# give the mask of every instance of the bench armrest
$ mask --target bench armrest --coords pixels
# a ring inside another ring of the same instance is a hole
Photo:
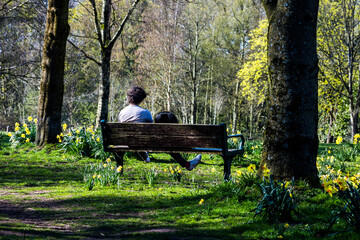
[[[241,134],[236,134],[234,135],[230,135],[226,137],[231,138],[241,138],[241,142],[238,150],[244,150],[245,139],[243,135]]]

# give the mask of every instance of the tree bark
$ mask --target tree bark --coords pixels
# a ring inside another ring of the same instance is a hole
[[[135,0],[127,13],[123,18],[121,23],[113,37],[111,37],[111,22],[112,0],[103,0],[102,17],[100,21],[99,19],[95,0],[89,0],[92,5],[94,14],[94,23],[97,36],[97,40],[100,44],[100,48],[101,62],[97,64],[100,64],[101,80],[99,86],[99,94],[97,111],[96,122],[96,129],[100,124],[101,119],[107,121],[108,117],[110,89],[110,76],[111,56],[113,48],[117,40],[122,33],[125,25],[137,5],[141,0]]]
[[[317,96],[318,86],[317,80],[318,66],[318,60],[316,50],[316,29],[319,0],[262,0],[269,21],[268,38],[268,60],[270,85],[267,110],[269,115],[265,130],[264,146],[261,167],[266,163],[274,177],[282,179],[304,179],[315,185],[319,185],[318,173],[316,166],[316,161],[318,146],[317,126],[318,122]],[[259,175],[263,174],[260,166]]]
[[[40,86],[40,92],[38,106],[38,116],[37,129],[36,144],[39,146],[43,146],[47,143],[55,143],[58,141],[56,137],[61,131],[61,113],[64,88],[64,68],[66,49],[66,43],[70,28],[68,24],[68,8],[69,0],[49,0],[48,5],[46,25],[44,38],[42,62],[42,72]]]

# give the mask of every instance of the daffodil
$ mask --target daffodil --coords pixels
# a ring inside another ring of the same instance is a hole
[[[15,131],[19,131],[20,129],[20,127],[15,127]]]
[[[64,132],[67,128],[67,124],[65,122],[62,126]]]
[[[121,172],[122,168],[122,166],[120,166],[116,169],[117,173]]]
[[[110,163],[112,161],[110,160],[112,159],[108,158],[107,157],[106,162]]]
[[[348,187],[346,182],[343,178],[339,178],[334,181],[338,184],[338,185],[340,189],[341,190],[343,191],[347,189]]]
[[[266,178],[267,177],[270,175],[270,168],[269,170],[266,166],[266,163],[265,163],[262,168],[263,172],[263,174]]]
[[[25,134],[21,134],[21,138],[25,138]]]
[[[107,166],[107,164],[103,164],[103,167],[106,168]]]
[[[30,122],[34,119],[30,116],[28,118],[29,123]]]
[[[35,124],[37,124],[37,118],[35,118],[34,121]]]
[[[336,193],[337,191],[338,190],[331,185],[329,185],[326,189],[325,187],[325,190],[328,194],[329,192],[329,194],[332,198],[332,194]]]
[[[25,124],[24,122],[23,127],[26,128],[27,126],[26,122]]]
[[[30,142],[30,139],[28,138],[27,137],[26,142]]]
[[[15,124],[15,127],[19,127],[20,125],[17,121]]]
[[[338,138],[337,136],[336,143],[337,144],[341,144],[343,140],[343,138],[339,136]]]
[[[251,172],[255,172],[256,168],[255,164],[250,164],[247,168],[248,171]]]
[[[13,135],[10,133],[6,134],[10,137]]]
[[[201,205],[204,203],[204,199],[201,199],[199,202],[200,206]]]

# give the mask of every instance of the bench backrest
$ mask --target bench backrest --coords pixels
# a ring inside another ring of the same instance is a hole
[[[103,141],[105,150],[116,151],[116,149],[126,151],[126,149],[133,150],[152,150],[165,151],[169,152],[174,151],[188,151],[194,148],[215,148],[226,149],[227,145],[226,124],[214,125],[207,125],[193,124],[189,125],[185,124],[151,123],[122,123],[102,122]]]

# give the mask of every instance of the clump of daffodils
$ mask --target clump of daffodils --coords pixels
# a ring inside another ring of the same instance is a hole
[[[104,162],[106,163],[90,164],[86,165],[84,171],[83,175],[85,184],[87,189],[91,190],[96,186],[102,187],[109,186],[119,185],[120,178],[122,170],[122,166],[116,167],[116,164],[109,158]]]
[[[37,119],[33,119],[31,116],[27,118],[27,121],[22,124],[21,124],[17,122],[15,124],[14,132],[9,132],[8,135],[10,138],[10,140],[12,147],[15,147],[21,144],[22,144],[30,142],[34,142],[36,137],[36,129]]]
[[[180,182],[183,174],[183,170],[178,166],[177,167],[169,166],[169,168],[165,169],[164,168],[164,172],[168,173],[172,179],[178,182]]]

